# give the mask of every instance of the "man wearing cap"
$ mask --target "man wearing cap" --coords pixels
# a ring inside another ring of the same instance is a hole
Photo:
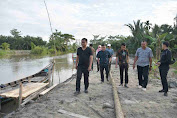
[[[111,57],[111,61],[114,53],[114,51],[115,50],[111,49],[111,44],[108,44],[107,47],[109,48],[105,49],[110,53]],[[109,72],[111,68],[111,62],[110,60],[109,67]]]

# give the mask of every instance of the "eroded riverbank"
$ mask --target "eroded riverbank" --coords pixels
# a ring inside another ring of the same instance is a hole
[[[90,78],[89,93],[87,94],[83,92],[84,89],[83,80],[82,78],[81,90],[81,94],[77,96],[74,96],[75,86],[75,80],[76,76],[74,75],[72,76],[73,80],[65,86],[61,87],[57,87],[46,95],[46,96],[41,97],[35,101],[34,101],[30,104],[29,104],[13,113],[5,117],[8,118],[40,118],[38,117],[47,118],[70,118],[72,117],[65,114],[62,114],[57,111],[60,109],[67,111],[85,116],[92,118],[97,118],[101,117],[106,118],[115,118],[114,107],[112,88],[111,84],[107,82],[101,84],[100,79],[100,74],[94,70],[94,71],[90,72]]]

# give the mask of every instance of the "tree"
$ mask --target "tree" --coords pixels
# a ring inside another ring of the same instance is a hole
[[[1,47],[3,48],[1,49],[8,50],[9,50],[10,44],[9,44],[5,42],[6,43],[2,43]]]

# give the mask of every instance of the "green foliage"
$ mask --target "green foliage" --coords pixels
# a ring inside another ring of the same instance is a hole
[[[70,44],[72,40],[75,40],[74,36],[70,34],[62,34],[60,31],[59,33],[56,29],[56,33],[55,31],[50,37],[49,44],[48,42],[48,46],[51,50],[51,48],[55,49],[60,52],[65,52],[69,51],[68,45],[72,45]]]
[[[7,54],[7,52],[3,50],[0,50],[0,56],[3,56]]]
[[[36,46],[32,41],[31,44],[31,50],[33,50]]]
[[[31,41],[34,45],[39,46],[45,46],[47,42],[42,40],[42,38],[40,37],[36,37],[28,36],[28,35],[23,37],[22,35],[21,37],[21,32],[16,29],[14,29],[10,31],[12,36],[6,36],[0,35],[0,45],[2,45],[2,43],[6,43],[5,42],[11,45],[10,46],[9,48],[12,50],[31,50]]]
[[[48,48],[44,47],[45,46],[39,47],[41,46],[36,46],[35,48],[31,50],[32,55],[33,54],[37,54],[42,55],[48,54]]]
[[[9,44],[5,42],[6,43],[2,43],[0,47],[2,47],[3,50],[9,50],[10,44]]]
[[[55,52],[56,50],[52,48],[53,49],[49,49],[49,54],[55,54]]]

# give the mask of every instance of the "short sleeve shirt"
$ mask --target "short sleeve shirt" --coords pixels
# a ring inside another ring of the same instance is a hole
[[[114,50],[112,49],[108,49],[108,48],[105,50],[109,51],[110,55],[112,56],[114,54]]]
[[[87,47],[84,51],[82,48],[83,47],[81,47],[77,49],[77,54],[79,57],[79,61],[78,66],[84,68],[88,68],[89,67],[90,57],[92,55],[93,55],[91,48]]]
[[[143,67],[149,65],[150,61],[149,62],[149,58],[153,57],[153,55],[152,50],[148,47],[145,48],[147,49],[138,48],[135,55],[136,56],[138,57],[137,64],[139,66]]]
[[[108,65],[109,63],[109,59],[111,56],[109,52],[107,50],[103,51],[102,50],[98,52],[97,57],[98,58],[100,59],[100,65]]]
[[[121,50],[121,49],[117,51],[116,57],[118,57],[119,61],[119,65],[124,63],[127,64],[129,62],[127,62],[129,54],[128,50]]]

